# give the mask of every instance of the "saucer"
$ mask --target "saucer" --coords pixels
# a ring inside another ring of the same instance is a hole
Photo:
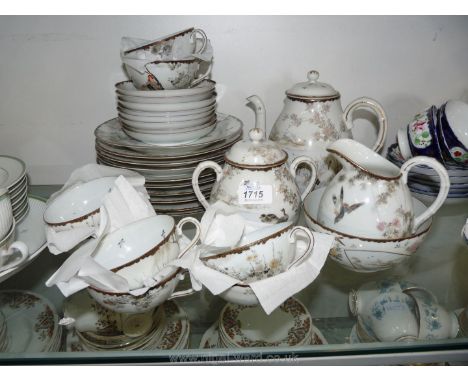
[[[58,351],[60,344],[61,331],[58,325],[58,316],[52,304],[45,298],[35,293],[28,291],[6,290],[0,292],[0,304],[1,310],[5,318],[7,326],[7,336],[8,344],[5,352],[14,353],[33,353],[54,351]]]
[[[30,195],[28,199],[29,205],[29,211],[21,222],[16,227],[16,236],[15,240],[23,242],[28,246],[29,251],[29,255],[27,259],[16,267],[0,272],[0,282],[4,281],[22,269],[34,260],[43,250],[47,244],[45,232],[45,224],[43,220],[43,212],[44,214],[46,204],[44,199]]]
[[[25,163],[21,160],[14,157],[1,155],[0,158],[0,188],[8,188],[10,191],[22,180],[26,173],[26,167]]]
[[[124,95],[133,96],[153,98],[180,97],[193,95],[200,94],[215,90],[216,82],[209,80],[205,80],[192,88],[182,89],[160,90],[140,90],[136,88],[131,81],[126,81],[120,82],[115,85],[116,92]]]

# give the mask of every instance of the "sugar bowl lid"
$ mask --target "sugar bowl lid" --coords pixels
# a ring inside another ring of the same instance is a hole
[[[307,73],[308,81],[306,82],[298,83],[291,88],[286,91],[287,96],[291,98],[296,98],[317,99],[319,100],[334,99],[338,98],[340,95],[338,91],[334,89],[331,85],[318,81],[319,76],[319,72],[315,70],[312,70]]]
[[[276,143],[270,140],[265,139],[265,133],[263,129],[258,128],[254,128],[249,131],[248,138],[238,142],[232,146],[230,150],[226,153],[225,158],[226,162],[236,167],[245,168],[267,168],[279,166],[286,162],[288,157],[287,153]]]

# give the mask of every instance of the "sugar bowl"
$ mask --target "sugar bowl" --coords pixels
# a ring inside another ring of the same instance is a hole
[[[258,96],[252,96],[247,99],[254,105],[256,116],[256,127],[249,131],[248,138],[236,143],[225,155],[225,165],[222,169],[217,163],[210,161],[201,162],[194,171],[192,181],[193,187],[199,201],[206,208],[210,207],[208,202],[203,195],[198,184],[198,178],[204,170],[210,168],[214,170],[217,178],[211,193],[210,202],[222,201],[243,211],[255,214],[257,220],[268,223],[278,223],[288,221],[296,221],[299,215],[301,203],[316,181],[316,173],[314,164],[310,158],[303,156],[297,158],[288,166],[288,154],[275,143],[265,138],[265,130],[264,105]],[[306,164],[311,168],[312,176],[304,192],[300,195],[299,190],[295,182],[296,170],[300,164]]]

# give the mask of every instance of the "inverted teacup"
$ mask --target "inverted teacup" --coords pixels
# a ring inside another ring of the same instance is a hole
[[[14,267],[20,264],[28,258],[29,254],[27,245],[25,243],[18,241],[15,242],[15,225],[14,220],[9,231],[5,236],[0,242],[0,272]],[[9,258],[13,258],[13,260],[9,260]]]
[[[0,240],[2,240],[9,232],[13,223],[13,212],[9,192],[7,188],[1,188],[0,191]]]
[[[54,228],[57,231],[67,231],[75,228],[95,226],[99,223],[100,217],[100,209],[105,195],[110,192],[114,185],[116,177],[103,177],[87,182],[77,184],[65,190],[50,200],[44,213],[44,220],[47,225]]]
[[[145,65],[146,71],[149,73],[147,86],[155,90],[181,89],[195,86],[207,78],[210,74],[212,66],[211,62],[209,63],[205,73],[199,75],[200,65],[203,61],[199,59],[185,59],[181,60],[161,61],[151,62]]]

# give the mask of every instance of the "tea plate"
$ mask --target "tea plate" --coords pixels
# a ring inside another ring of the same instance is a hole
[[[136,121],[126,118],[120,114],[119,118],[123,125],[137,130],[146,131],[151,131],[172,132],[181,130],[181,131],[189,129],[193,127],[200,126],[211,121],[215,118],[215,112],[209,113],[200,117],[188,119],[188,120],[178,122],[172,121],[144,122]]]
[[[2,155],[0,158],[0,188],[7,188],[10,190],[16,187],[26,174],[26,166],[24,162],[20,159],[14,157]]]
[[[16,227],[16,241],[24,242],[28,246],[29,254],[27,259],[16,267],[0,272],[0,282],[4,281],[31,263],[44,249],[47,245],[45,231],[45,224],[43,220],[43,212],[44,214],[46,204],[44,199],[34,196],[29,196],[28,202],[29,204],[29,211],[21,222]]]
[[[207,92],[192,95],[173,97],[161,97],[157,98],[143,97],[137,96],[121,95],[117,94],[117,98],[119,102],[129,102],[143,104],[167,104],[172,103],[174,104],[179,103],[196,102],[205,100],[217,95],[212,90]]]
[[[0,292],[0,304],[1,310],[6,320],[7,328],[8,346],[5,352],[16,353],[31,353],[46,352],[53,348],[59,332],[58,325],[58,317],[52,304],[46,299],[39,295],[28,291],[6,290]]]
[[[160,118],[161,117],[170,118],[177,117],[196,118],[203,114],[207,112],[214,112],[216,109],[216,103],[207,106],[194,109],[181,110],[175,111],[159,111],[161,112],[153,111],[146,111],[130,109],[123,107],[118,104],[117,109],[120,112],[129,115],[137,117],[146,117],[144,118],[152,117],[150,118],[156,117]]]
[[[194,154],[194,151],[198,148],[205,148],[216,143],[229,141],[231,142],[242,134],[242,122],[235,117],[224,114],[218,113],[217,122],[215,128],[208,134],[196,141],[191,143],[177,145],[172,147],[159,147],[135,140],[126,135],[122,128],[118,118],[112,119],[102,124],[96,128],[95,133],[97,140],[111,146],[122,147],[137,150],[144,150],[155,155],[160,155],[169,154],[174,155],[181,152]]]
[[[188,96],[203,93],[209,91],[214,91],[217,82],[210,80],[205,80],[193,88],[183,89],[161,90],[140,90],[136,88],[131,81],[126,81],[120,82],[115,85],[116,91],[118,93],[126,95],[133,96],[152,98],[162,98],[173,97]]]
[[[149,123],[160,123],[167,124],[174,123],[172,124],[182,123],[213,116],[216,112],[216,107],[214,106],[204,111],[198,111],[195,113],[183,115],[174,115],[152,116],[138,115],[125,113],[123,110],[118,108],[118,116],[126,120],[131,121],[136,124]]]
[[[206,100],[190,102],[180,103],[156,104],[139,103],[135,102],[118,101],[118,106],[128,109],[137,111],[152,112],[162,112],[183,111],[194,110],[215,105],[216,101],[216,97],[212,97]]]

